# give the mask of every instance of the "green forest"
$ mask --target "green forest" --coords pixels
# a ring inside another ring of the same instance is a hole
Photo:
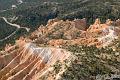
[[[87,20],[88,25],[89,25],[94,22],[94,21],[96,18],[100,18],[102,22],[105,22],[106,19],[110,19],[115,20],[120,18],[120,1],[118,0],[84,0],[86,1],[80,0],[39,0],[35,0],[34,2],[31,0],[26,0],[22,1],[25,2],[16,7],[18,8],[11,9],[11,6],[9,5],[15,4],[19,4],[14,0],[1,0],[0,3],[0,10],[2,10],[6,9],[7,11],[0,12],[0,17],[5,17],[9,19],[10,18],[14,17],[15,16],[19,18],[11,23],[15,23],[20,25],[24,27],[29,27],[31,31],[31,32],[38,28],[41,24],[43,24],[45,25],[49,19],[58,18],[58,19],[67,20],[67,19],[72,20],[76,18],[83,19],[81,18],[86,18]],[[6,25],[0,18],[0,24],[1,22],[0,29],[0,39],[1,39],[6,36],[10,34],[15,29],[9,28],[9,26],[10,25]],[[19,36],[21,32],[21,30],[15,35]],[[1,46],[4,42],[0,43]],[[1,28],[2,26],[2,30]],[[6,29],[7,26],[7,30]],[[8,31],[8,27],[9,29]],[[13,39],[12,37],[11,39]],[[8,6],[5,6],[6,5]]]

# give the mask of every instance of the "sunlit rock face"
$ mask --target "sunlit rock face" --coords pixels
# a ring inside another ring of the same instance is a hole
[[[0,58],[0,80],[31,80],[37,80],[37,77],[34,77],[37,73],[38,74],[42,69],[43,71],[45,67],[49,67],[48,68],[52,65],[57,61],[60,60],[61,62],[66,59],[70,56],[69,52],[65,51],[66,50],[61,49],[46,47],[37,47],[34,43],[28,42],[30,43],[25,43],[25,41],[18,41],[22,43],[20,45],[18,44],[12,48],[10,49],[6,51],[8,52],[5,52],[5,53],[10,52],[5,55],[1,55]],[[9,51],[10,50],[12,51],[9,52]],[[35,78],[33,79],[33,77]]]
[[[118,35],[117,34],[119,33],[114,30],[116,29],[115,26],[113,25],[113,21],[109,20],[111,19],[106,20],[106,23],[102,24],[99,19],[96,19],[95,23],[88,28],[87,31],[93,33],[93,37],[95,33],[96,34],[95,38],[99,41],[97,42],[100,42],[100,46],[102,47],[107,46],[111,43],[112,43],[113,40],[118,38]]]
[[[46,43],[49,45],[53,46],[70,45],[75,45],[73,44],[82,45],[96,45],[98,47],[103,47],[108,46],[116,39],[117,39],[120,32],[119,24],[119,20],[113,21],[109,20],[111,19],[106,20],[106,22],[101,24],[100,19],[96,19],[94,23],[95,24],[90,25],[88,29],[87,30],[86,20],[84,19],[76,19],[72,21],[66,20],[67,21],[52,19],[54,20],[49,20],[47,25],[45,26],[41,26],[39,29],[32,33],[32,34],[31,38],[35,40],[37,42],[41,44]],[[36,38],[32,38],[32,36],[36,36]]]
[[[43,76],[48,72],[53,70],[54,69],[50,66],[53,65],[54,65],[55,62],[59,60],[62,62],[66,59],[69,59],[71,56],[70,52],[60,48],[58,47],[63,47],[67,45],[86,45],[90,46],[91,45],[95,45],[98,47],[102,47],[109,46],[115,38],[116,39],[117,39],[120,33],[119,24],[119,20],[115,22],[111,21],[112,20],[107,20],[106,23],[101,23],[99,19],[96,19],[95,23],[92,25],[87,29],[86,28],[86,24],[85,19],[76,19],[73,21],[66,21],[54,19],[53,20],[49,20],[47,25],[45,26],[42,25],[28,37],[26,38],[21,37],[19,40],[16,40],[16,44],[12,46],[11,44],[7,44],[4,50],[0,52],[0,80],[36,80]],[[48,47],[38,47],[42,45],[46,46]],[[51,77],[49,80],[53,80]],[[114,22],[114,26],[113,24]]]

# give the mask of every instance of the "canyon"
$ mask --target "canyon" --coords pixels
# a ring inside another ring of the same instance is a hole
[[[72,21],[67,20],[65,21],[57,19],[53,19],[49,20],[46,26],[41,25],[40,27],[28,36],[26,37],[20,37],[20,39],[16,40],[16,42],[14,45],[8,44],[6,46],[0,53],[0,80],[44,80],[41,78],[47,74],[51,74],[48,72],[50,72],[54,71],[54,67],[53,67],[56,62],[59,61],[63,64],[65,60],[71,60],[75,58],[75,56],[69,51],[65,49],[64,50],[64,46],[75,45],[85,45],[90,46],[94,45],[98,48],[106,47],[114,43],[113,42],[113,41],[119,38],[120,30],[119,28],[120,20],[112,21],[109,19],[105,22],[107,23],[101,23],[99,19],[96,19],[94,24],[87,28],[86,21],[85,19],[76,19]],[[48,76],[47,80],[57,80],[61,79],[61,76],[66,70],[64,67],[60,72],[55,75],[57,76]],[[10,25],[14,25],[15,24],[11,24],[8,22]],[[119,57],[120,57],[119,53],[118,56]],[[119,59],[118,57],[118,61],[119,63]]]

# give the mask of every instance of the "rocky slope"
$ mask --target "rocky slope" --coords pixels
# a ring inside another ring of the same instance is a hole
[[[99,75],[105,78],[106,79],[105,75],[110,75],[113,77],[107,77],[113,79],[111,78],[118,78],[120,73],[120,50],[119,46],[120,46],[119,42],[114,42],[115,40],[119,40],[120,32],[119,26],[120,22],[119,20],[115,21],[107,20],[105,24],[101,23],[99,19],[96,19],[94,24],[87,28],[86,21],[86,19],[76,19],[72,21],[67,20],[65,21],[57,19],[51,19],[53,20],[49,20],[47,25],[45,26],[41,25],[38,29],[25,38],[21,37],[18,41],[17,39],[15,45],[8,44],[3,51],[0,52],[0,80],[53,80],[62,80],[66,79],[73,80],[87,80],[99,78]],[[103,47],[108,47],[106,48],[101,48]]]
[[[68,51],[61,49],[52,48],[46,47],[38,47],[33,43],[29,42],[25,42],[25,39],[21,39],[17,41],[16,45],[12,46],[6,46],[5,52],[2,52],[0,53],[3,54],[5,53],[5,55],[1,55],[0,58],[0,80],[29,80],[34,79],[32,80],[37,80],[37,76],[35,79],[34,77],[37,73],[41,73],[41,76],[44,72],[44,69],[46,69],[46,70],[50,68],[54,63],[58,60],[62,61],[66,59],[70,56],[70,53]]]
[[[97,47],[101,47],[108,46],[113,40],[118,38],[120,29],[119,26],[120,28],[119,24],[120,22],[119,20],[115,21],[111,21],[110,19],[106,20],[106,23],[100,23],[100,20],[98,19],[96,19],[95,23],[88,28],[87,29],[86,20],[84,19],[76,19],[72,21],[68,21],[68,20],[66,21],[54,19],[53,20],[49,20],[47,25],[45,26],[40,26],[36,31],[32,33],[30,37],[33,41],[37,43],[38,42],[40,44],[47,44],[52,46],[69,45],[74,45],[76,44],[81,45],[79,44],[88,45],[96,45]]]
[[[118,0],[83,0],[85,1],[81,0],[33,0],[35,1],[29,0],[12,0],[10,1],[6,0],[1,0],[0,3],[0,17],[4,17],[6,18],[13,23],[17,24],[23,27],[27,27],[30,28],[31,31],[33,31],[39,27],[39,25],[43,24],[46,25],[46,24],[49,19],[58,18],[64,20],[68,20],[66,19],[73,20],[75,19],[73,18],[80,18],[78,19],[86,18],[87,22],[88,26],[89,25],[94,22],[94,21],[96,18],[100,18],[102,22],[105,22],[106,19],[110,19],[115,20],[120,18],[120,1]],[[2,42],[0,42],[0,46],[1,46],[5,45],[2,43],[9,43],[9,42],[13,43],[16,38],[17,40],[19,36],[24,34],[21,33],[22,32],[24,31],[18,31],[20,32],[16,32],[15,36],[11,37],[6,41]],[[12,29],[9,28],[9,30],[4,26],[4,22],[1,22],[0,20],[0,22],[3,26],[0,27],[5,28],[5,33],[7,34],[2,33],[2,32],[4,29],[0,29],[1,34],[0,39],[1,39],[5,36],[9,35],[12,31],[13,33]],[[26,34],[25,32],[23,33]]]

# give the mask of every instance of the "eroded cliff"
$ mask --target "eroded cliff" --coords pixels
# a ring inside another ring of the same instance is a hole
[[[20,39],[16,41],[15,45],[12,45],[8,44],[3,51],[0,52],[0,80],[47,80],[53,80],[62,79],[61,77],[65,78],[70,75],[66,75],[67,71],[69,72],[69,67],[76,67],[73,65],[80,66],[80,68],[84,70],[88,69],[89,77],[87,80],[92,79],[91,77],[90,79],[91,73],[95,74],[95,77],[99,72],[95,73],[97,69],[96,68],[100,69],[101,74],[102,73],[107,74],[111,72],[112,72],[113,67],[115,69],[114,73],[119,73],[120,62],[119,57],[120,57],[119,52],[120,49],[115,47],[114,45],[114,41],[118,39],[120,35],[120,20],[115,21],[107,20],[106,23],[101,23],[99,19],[96,19],[95,23],[88,28],[87,27],[86,20],[84,19],[76,19],[72,21],[65,21],[56,19],[50,20],[49,20],[47,25],[45,26],[41,25],[38,29],[25,38],[21,37]],[[83,75],[84,71],[83,70],[83,74],[82,71],[77,78],[73,77],[71,80],[75,78],[77,79],[80,77],[82,78],[79,80],[85,80],[85,76]],[[110,60],[118,64],[117,66],[115,65],[110,66],[109,61]],[[112,49],[106,50],[104,49],[101,47],[106,47],[108,46],[112,47]],[[57,64],[57,67],[54,65],[57,61],[61,62]],[[91,65],[90,66],[91,62],[95,62],[95,64],[93,63],[95,65]],[[59,65],[62,65],[59,70],[57,69]],[[97,46],[95,47],[89,47],[87,46]],[[111,54],[109,54],[109,50],[111,50]],[[101,51],[97,48],[102,48]],[[81,47],[83,45],[88,47],[82,47]],[[65,63],[67,59],[68,61],[69,62]],[[105,70],[109,68],[109,71]],[[77,46],[81,46],[80,47],[75,47]],[[114,51],[117,50],[117,53]],[[102,51],[103,50],[103,52],[99,52]],[[60,49],[63,48],[65,49]],[[97,62],[94,61],[96,60]],[[104,63],[105,65],[102,64]],[[75,71],[71,72],[72,73]]]

